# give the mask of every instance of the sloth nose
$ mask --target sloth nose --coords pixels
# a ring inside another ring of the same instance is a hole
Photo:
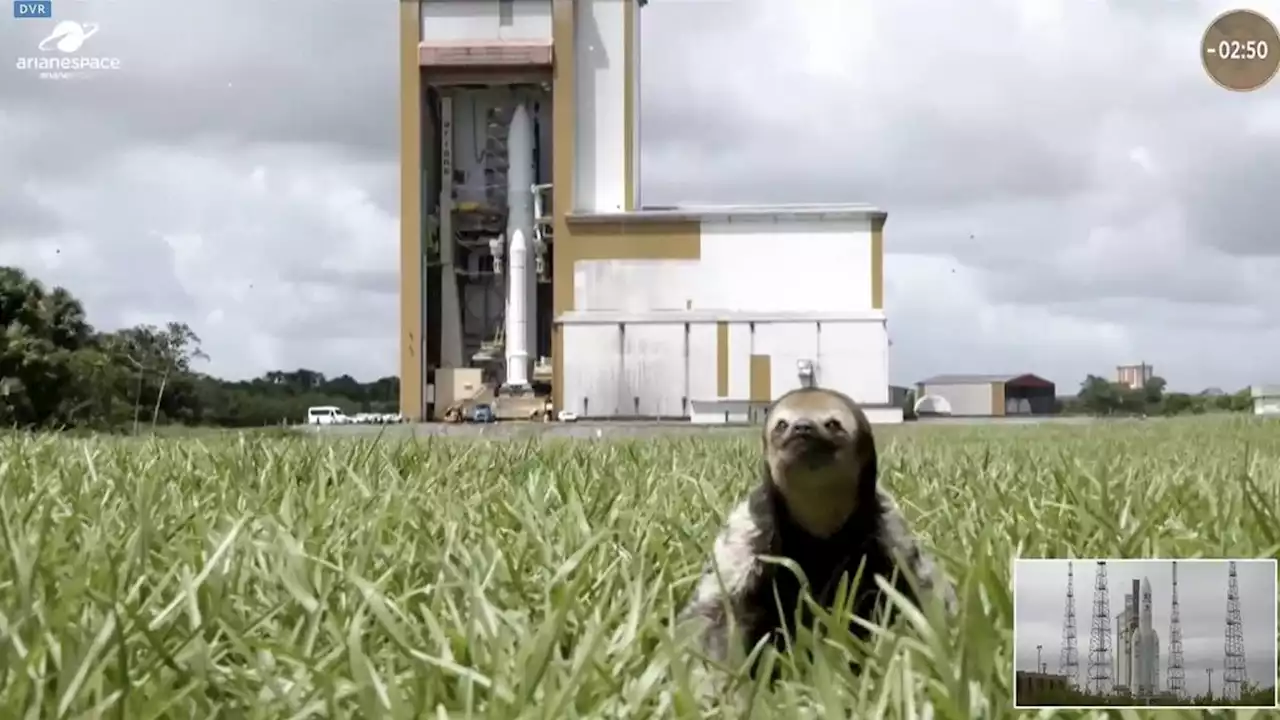
[[[797,435],[808,436],[816,434],[817,430],[817,425],[812,421],[807,419],[798,420],[792,424],[792,432]]]

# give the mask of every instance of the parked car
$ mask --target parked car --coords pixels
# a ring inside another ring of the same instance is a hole
[[[347,424],[352,421],[341,409],[335,406],[316,406],[308,408],[306,422],[311,425]]]
[[[574,412],[567,410],[563,410],[558,413],[558,418],[560,422],[575,422],[578,420],[578,416]]]
[[[472,417],[472,421],[478,423],[493,423],[496,419],[492,407],[487,404],[476,404],[473,410]]]

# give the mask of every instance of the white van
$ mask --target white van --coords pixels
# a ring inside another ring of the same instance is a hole
[[[315,407],[310,407],[307,412],[307,424],[315,425],[336,424],[347,424],[352,420],[342,412],[341,409],[335,406],[317,406]]]

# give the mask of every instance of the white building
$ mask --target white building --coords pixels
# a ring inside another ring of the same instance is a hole
[[[716,208],[636,211],[630,224],[685,222],[698,231],[695,258],[579,260],[574,267],[574,309],[556,318],[563,329],[565,361],[563,406],[583,416],[690,417],[697,421],[745,421],[786,391],[811,383],[843,391],[865,406],[875,422],[901,422],[902,408],[891,405],[888,381],[888,342],[884,312],[880,307],[878,227],[885,215],[871,207]],[[609,214],[581,222],[617,222]]]
[[[1251,395],[1255,414],[1261,416],[1280,416],[1280,385],[1256,385],[1251,387]]]

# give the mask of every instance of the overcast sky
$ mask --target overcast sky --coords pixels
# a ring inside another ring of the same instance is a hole
[[[1213,668],[1215,694],[1222,689],[1228,578],[1228,562],[1213,561],[1178,562],[1178,589],[1185,675],[1188,689],[1194,694],[1206,692],[1208,684],[1207,668]],[[1016,666],[1022,670],[1035,670],[1038,645],[1043,645],[1041,660],[1048,665],[1049,672],[1058,672],[1065,608],[1068,560],[1017,560],[1015,571],[1015,614]],[[1248,676],[1251,681],[1271,685],[1276,678],[1276,581],[1274,561],[1237,561],[1238,583]],[[1159,685],[1165,687],[1170,629],[1172,565],[1169,561],[1112,561],[1107,562],[1113,657],[1115,616],[1124,610],[1124,595],[1130,592],[1133,579],[1149,579],[1152,587],[1153,624],[1160,642]],[[1094,560],[1074,562],[1074,584],[1080,681],[1086,682],[1096,567]]]
[[[1235,1],[972,0],[968,2],[832,0],[653,0],[643,14],[643,191],[646,202],[871,202],[888,210],[886,279],[893,382],[905,384],[942,372],[1036,372],[1072,392],[1086,373],[1111,374],[1117,364],[1146,360],[1178,390],[1274,381],[1280,336],[1280,246],[1272,219],[1280,163],[1280,81],[1260,93],[1238,94],[1216,87],[1202,72],[1197,46],[1208,22]],[[75,291],[99,327],[182,318],[204,338],[212,372],[237,377],[302,366],[369,379],[397,371],[397,12],[391,0],[56,0],[55,17],[100,24],[84,52],[119,57],[121,68],[78,81],[42,81],[15,68],[16,55],[33,55],[52,22],[3,18],[0,41],[0,259]],[[1251,6],[1280,17],[1280,0],[1264,0]]]

